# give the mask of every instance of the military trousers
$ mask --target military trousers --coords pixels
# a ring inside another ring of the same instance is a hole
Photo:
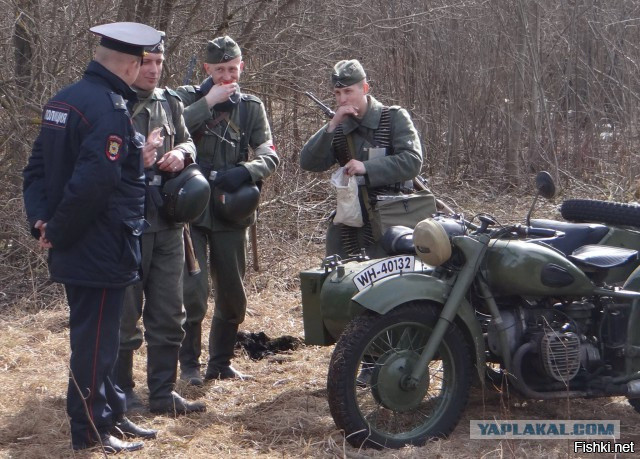
[[[193,277],[185,273],[184,284],[184,305],[186,310],[185,337],[180,354],[180,360],[182,368],[199,366],[201,331],[201,324],[207,312],[207,302],[210,290],[209,275],[212,281],[215,305],[213,316],[219,321],[235,327],[244,321],[247,302],[243,280],[246,270],[247,230],[243,229],[235,231],[220,231],[212,232],[204,228],[192,226],[191,231],[195,254],[202,271]]]
[[[185,318],[185,312],[182,303],[184,254],[183,227],[143,233],[141,241],[142,255],[142,281],[128,287],[125,294],[124,308],[120,331],[120,350],[134,350],[142,347],[143,335],[139,321],[141,316],[144,324],[144,337],[148,347],[172,346],[179,347],[184,336],[183,325]]]
[[[119,328],[125,288],[99,288],[65,285],[66,294],[70,310],[70,366],[71,372],[67,394],[67,410],[70,420],[72,444],[78,446],[94,443],[97,439],[91,424],[94,424],[100,436],[106,435],[114,424],[117,417],[125,412],[125,396],[114,380],[114,368],[118,353],[119,335]],[[85,410],[84,402],[89,410]]]

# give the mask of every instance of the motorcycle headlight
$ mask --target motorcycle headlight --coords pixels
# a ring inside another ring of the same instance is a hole
[[[452,253],[451,246],[447,232],[442,224],[434,218],[429,218],[419,222],[414,229],[413,240],[417,256],[424,262],[432,266],[438,266],[450,259]]]

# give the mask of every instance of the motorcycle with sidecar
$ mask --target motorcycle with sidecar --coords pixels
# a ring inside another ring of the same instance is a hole
[[[394,239],[399,253],[372,261],[363,256],[345,260],[327,257],[320,268],[300,273],[306,344],[323,345],[337,343],[331,358],[327,380],[329,407],[334,420],[352,445],[397,448],[408,444],[419,445],[452,432],[466,406],[472,379],[484,384],[487,374],[495,381],[502,379],[526,398],[538,399],[623,396],[640,412],[640,269],[632,270],[620,287],[615,281],[638,264],[638,251],[622,246],[623,237],[615,247],[589,237],[590,225],[552,228],[530,220],[530,210],[526,225],[499,225],[488,215],[480,215],[478,225],[458,215],[438,215],[420,222],[413,233]],[[538,194],[550,199],[555,192],[552,180],[537,176]],[[562,241],[565,251],[553,246]]]

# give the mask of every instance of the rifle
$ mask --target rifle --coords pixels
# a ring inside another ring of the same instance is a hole
[[[321,101],[312,93],[308,91],[304,93],[304,94],[317,104],[328,118],[332,119],[335,115],[335,112]]]
[[[193,74],[194,69],[196,62],[196,57],[197,56],[193,55],[190,60],[187,66],[185,76],[183,80],[183,85],[186,85],[190,84]]]
[[[184,224],[183,235],[185,251],[185,258],[188,271],[190,276],[194,276],[200,273],[201,271],[198,261],[196,257],[190,231],[190,227],[188,224]]]
[[[308,91],[304,94],[318,105],[327,117],[331,119],[335,116],[335,112],[321,101],[311,92]],[[418,176],[413,178],[413,184],[415,189],[419,191],[430,191],[423,181],[422,177]],[[442,210],[452,215],[456,214],[446,203],[436,198],[436,207],[438,210]],[[363,131],[359,125],[356,131],[364,137],[367,141],[373,145],[373,139],[364,131]]]

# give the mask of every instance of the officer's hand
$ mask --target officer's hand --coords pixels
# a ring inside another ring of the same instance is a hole
[[[344,165],[344,169],[345,173],[350,176],[357,175],[366,175],[366,168],[363,162],[353,159],[352,159]]]
[[[184,169],[184,151],[177,149],[168,152],[163,155],[161,159],[157,163],[158,167],[161,171],[172,172],[178,172]]]
[[[147,168],[151,167],[156,161],[157,157],[157,148],[163,145],[164,138],[161,134],[163,128],[159,127],[151,132],[148,136],[146,140],[145,144],[143,148],[143,157],[144,167]]]
[[[214,85],[208,93],[204,96],[207,102],[209,108],[210,108],[217,104],[222,103],[227,101],[231,95],[238,91],[239,87],[237,83],[221,84],[223,83]]]
[[[355,106],[349,105],[344,105],[339,107],[338,107],[333,118],[330,120],[327,131],[332,132],[336,129],[339,124],[341,124],[346,117],[349,116],[358,117],[358,110]]]
[[[34,228],[39,231],[40,235],[39,240],[39,247],[43,249],[48,249],[53,247],[50,241],[46,237],[46,229],[47,223],[42,221],[43,220],[39,220],[35,223]]]
[[[251,176],[247,168],[243,166],[238,166],[225,171],[219,171],[215,179],[212,183],[214,187],[216,186],[226,191],[233,191],[239,188],[243,184],[251,180]]]

